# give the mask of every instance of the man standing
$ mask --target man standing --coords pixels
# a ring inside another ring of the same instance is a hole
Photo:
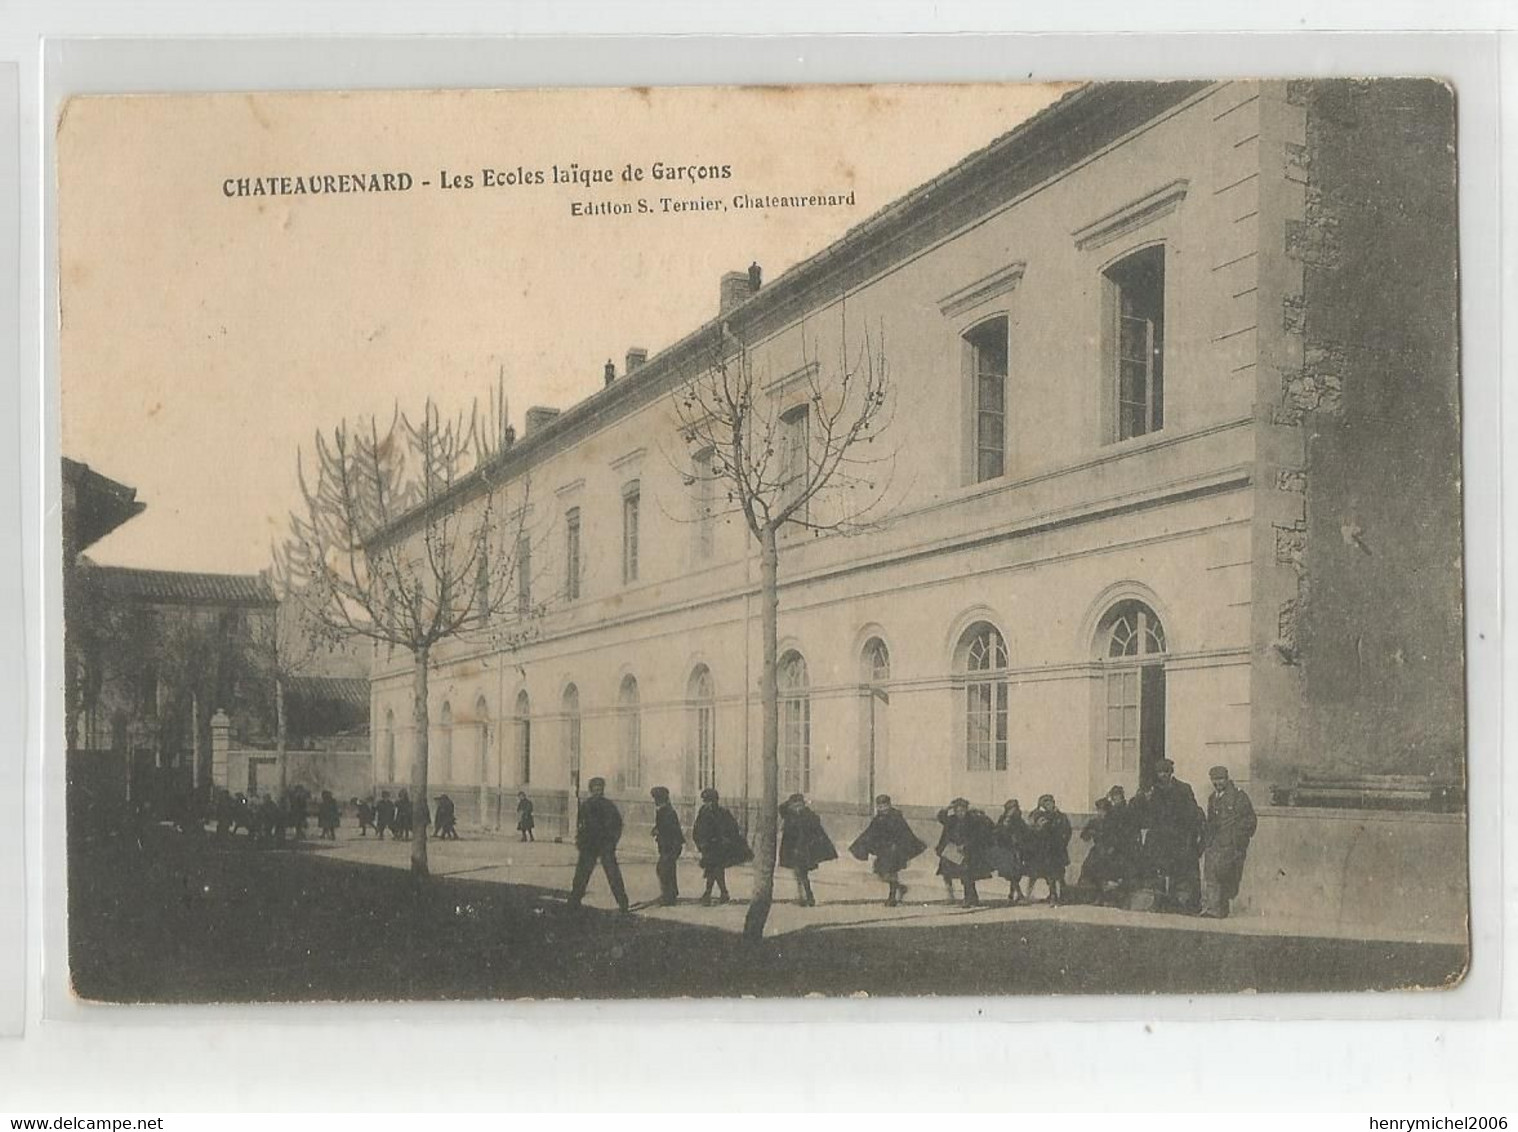
[[[658,786],[651,789],[651,796],[655,804],[655,822],[652,833],[656,843],[658,854],[656,873],[660,886],[660,905],[671,906],[678,904],[677,863],[685,842],[682,827],[677,813],[670,801],[670,793],[666,787]]]
[[[388,790],[382,790],[375,812],[375,826],[378,839],[383,841],[386,830],[390,830],[393,838],[398,838],[398,833],[395,827],[396,807],[391,798]]]
[[[1192,788],[1186,783],[1174,778],[1174,764],[1167,758],[1156,763],[1154,783],[1139,792],[1135,799],[1139,812],[1139,825],[1144,830],[1143,853],[1149,881],[1180,911],[1195,912],[1199,898],[1200,878],[1199,872],[1200,840],[1205,816],[1196,802]]]
[[[1257,818],[1249,796],[1233,783],[1226,767],[1214,766],[1208,771],[1213,791],[1208,800],[1206,824],[1203,834],[1205,882],[1205,896],[1201,915],[1210,918],[1227,918],[1231,900],[1237,896],[1248,846],[1257,828]]]
[[[580,907],[595,865],[600,864],[620,910],[625,913],[631,909],[616,854],[623,827],[622,817],[614,804],[604,797],[605,778],[595,777],[588,782],[588,797],[579,807],[576,836],[578,858],[568,905],[572,910]]]

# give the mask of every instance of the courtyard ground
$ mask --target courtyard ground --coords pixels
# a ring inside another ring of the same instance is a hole
[[[681,866],[682,904],[658,908],[651,855],[632,843],[622,856],[635,914],[616,913],[599,872],[582,911],[564,906],[575,857],[567,845],[483,836],[429,845],[434,877],[417,887],[406,870],[409,846],[339,831],[340,840],[262,849],[239,837],[225,843],[154,827],[139,848],[124,840],[77,845],[70,853],[70,962],[74,991],[85,999],[120,1002],[574,998],[663,996],[1270,992],[1437,987],[1459,979],[1466,949],[1455,941],[1355,940],[1322,925],[1200,920],[1080,906],[965,909],[948,905],[928,865],[913,870],[908,905],[885,909],[882,886],[856,861],[835,862],[814,873],[819,908],[777,903],[763,944],[746,944],[739,935],[748,893],[748,869],[730,873],[734,904],[700,907],[700,876],[692,857]],[[790,879],[777,875],[777,896],[789,900]],[[1005,884],[987,882],[983,895],[1005,897]]]

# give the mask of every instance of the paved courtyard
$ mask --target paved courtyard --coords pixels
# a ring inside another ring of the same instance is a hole
[[[1327,920],[1282,920],[1243,915],[1221,921],[1076,904],[1052,907],[1043,903],[1009,907],[1007,883],[997,878],[979,884],[984,907],[969,909],[949,903],[931,851],[918,858],[903,876],[910,889],[903,907],[884,908],[885,887],[867,865],[850,857],[840,836],[840,859],[823,865],[811,875],[818,906],[806,909],[796,904],[794,881],[787,870],[777,868],[774,904],[766,927],[769,935],[847,927],[927,927],[999,922],[1046,921],[1254,936],[1292,935],[1330,939],[1365,939],[1364,935]],[[572,845],[546,840],[523,843],[514,835],[472,832],[455,841],[428,840],[429,863],[433,875],[520,885],[566,894],[571,886],[576,857]],[[680,904],[674,907],[659,906],[652,845],[642,845],[641,830],[630,827],[618,851],[627,887],[638,915],[741,933],[754,873],[749,865],[727,872],[733,903],[706,907],[698,902],[705,885],[694,847],[689,844],[679,863]],[[346,826],[335,843],[316,843],[324,857],[399,868],[408,867],[410,843],[362,837]],[[592,878],[585,904],[610,911],[616,907],[599,868]],[[1458,943],[1458,939],[1425,940],[1410,933],[1382,931],[1375,937],[1386,941]],[[1040,901],[1045,892],[1040,884],[1034,894]]]
[[[733,905],[702,908],[694,860],[681,870],[682,904],[659,908],[651,855],[633,846],[622,856],[636,914],[618,914],[599,875],[583,910],[565,907],[574,854],[567,845],[485,837],[432,845],[433,878],[418,886],[408,874],[408,844],[345,836],[333,844],[310,840],[275,848],[152,827],[138,845],[128,837],[80,840],[69,856],[69,962],[74,991],[85,1000],[112,1002],[266,1002],[561,998],[1199,993],[1392,989],[1445,986],[1459,977],[1465,949],[1450,944],[1345,938],[1242,918],[1224,923],[1086,907],[964,908],[949,905],[926,867],[914,870],[907,906],[885,909],[880,886],[860,863],[842,860],[818,871],[816,908],[797,907],[784,874],[766,938],[756,945],[740,937],[749,872],[733,872]]]

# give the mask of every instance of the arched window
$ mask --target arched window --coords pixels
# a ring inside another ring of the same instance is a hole
[[[438,756],[436,761],[440,779],[447,782],[457,781],[453,759],[453,717],[450,703],[445,701],[440,712],[440,738]]]
[[[622,770],[621,774],[623,786],[630,789],[641,787],[641,711],[638,684],[635,677],[628,675],[622,680],[618,697],[618,723]]]
[[[957,668],[965,683],[965,736],[966,769],[970,771],[1005,771],[1008,766],[1008,713],[1007,652],[1001,633],[988,622],[977,622],[969,627],[962,636],[957,653]]]
[[[514,717],[518,766],[517,784],[524,786],[530,784],[532,768],[532,729],[530,699],[527,691],[521,690],[517,696]]]
[[[384,729],[382,738],[383,776],[382,781],[388,783],[396,781],[396,751],[395,722],[393,710],[386,709]]]
[[[691,675],[687,689],[690,716],[691,748],[694,753],[696,788],[700,790],[716,787],[715,728],[715,708],[713,680],[706,665],[698,665]]]
[[[1165,756],[1165,722],[1166,688],[1164,658],[1167,637],[1159,617],[1143,602],[1130,599],[1116,603],[1097,624],[1096,653],[1105,666],[1105,769],[1115,775],[1137,776],[1138,786],[1149,784],[1155,763]]]
[[[1164,423],[1165,246],[1156,245],[1133,252],[1106,270],[1105,277],[1111,312],[1107,333],[1108,384],[1112,392],[1112,439],[1124,440],[1160,430]]]
[[[967,333],[964,338],[972,380],[974,464],[973,482],[983,482],[1001,477],[1006,473],[1006,431],[1008,364],[1008,319],[1001,317],[984,322]]]
[[[800,652],[790,651],[781,657],[778,665],[777,682],[779,697],[781,791],[787,793],[810,791],[810,699],[807,666]]]
[[[476,756],[475,760],[478,785],[483,787],[489,783],[489,747],[490,743],[489,726],[489,708],[485,698],[482,694],[477,700],[475,706],[476,732]]]
[[[877,637],[866,642],[861,657],[861,671],[863,694],[863,712],[861,724],[861,760],[860,787],[864,801],[871,802],[878,791],[889,748],[889,696],[890,664],[889,651],[884,641]]]
[[[570,777],[571,789],[578,789],[580,785],[581,757],[581,714],[579,694],[576,686],[571,683],[564,690],[561,701],[563,753]]]

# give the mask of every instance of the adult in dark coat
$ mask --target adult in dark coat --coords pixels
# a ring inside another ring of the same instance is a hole
[[[407,790],[401,790],[396,801],[395,816],[392,825],[392,831],[396,839],[410,840],[413,832],[413,806]]]
[[[296,839],[304,839],[308,827],[309,797],[304,787],[297,786],[288,791],[287,800],[288,820]]]
[[[993,874],[990,862],[995,832],[994,823],[980,810],[972,809],[966,798],[955,799],[936,816],[943,829],[936,850],[939,856],[937,872],[943,879],[951,903],[954,899],[953,880],[959,880],[963,883],[965,907],[978,906],[980,901],[976,885],[978,880],[989,878]]]
[[[569,908],[580,908],[595,864],[600,864],[620,910],[628,913],[630,906],[616,851],[623,829],[622,817],[616,806],[604,796],[605,778],[595,777],[587,782],[588,796],[579,808],[575,843],[579,854],[568,903]]]
[[[874,855],[873,872],[888,884],[887,906],[898,906],[907,889],[898,876],[909,862],[927,849],[927,845],[914,834],[904,816],[893,805],[889,795],[881,794],[875,800],[875,813],[870,823],[850,847],[851,855],[862,861]]]
[[[1144,831],[1142,866],[1146,882],[1167,898],[1171,905],[1183,911],[1195,911],[1199,897],[1201,837],[1205,817],[1189,784],[1174,778],[1174,764],[1167,758],[1156,763],[1156,780],[1135,797],[1139,824]]]
[[[330,791],[324,790],[321,795],[317,813],[321,839],[336,840],[335,832],[340,820],[338,803]]]
[[[259,809],[259,823],[264,838],[274,838],[283,843],[286,830],[286,816],[281,806],[273,800],[271,795],[265,794]]]
[[[450,796],[443,794],[437,799],[436,820],[436,828],[439,839],[447,839],[458,840],[456,824],[457,820],[455,803]]]
[[[395,826],[396,812],[396,805],[391,799],[388,791],[382,791],[380,799],[376,805],[375,818],[375,823],[378,839],[383,840],[386,831],[390,830],[393,836],[398,836]]]
[[[357,818],[360,828],[361,837],[366,837],[369,828],[375,824],[375,813],[373,805],[366,799],[353,799],[356,810]]]
[[[735,815],[720,805],[720,796],[715,788],[707,788],[701,792],[702,805],[693,824],[692,838],[701,856],[700,860],[705,882],[705,890],[701,900],[702,905],[711,904],[713,887],[720,893],[717,903],[728,903],[730,897],[725,878],[725,870],[753,859],[753,853],[743,836]]]
[[[1022,879],[1028,875],[1027,859],[1030,849],[1031,833],[1020,807],[1020,801],[1014,798],[1006,801],[1002,814],[997,819],[994,838],[995,853],[993,860],[995,871],[1009,882],[1009,904],[1026,903],[1028,898],[1022,887]]]
[[[811,810],[802,794],[794,793],[778,808],[782,822],[782,830],[779,848],[779,865],[791,869],[796,879],[799,905],[815,906],[816,902],[810,881],[810,872],[823,862],[837,859],[837,850],[826,833],[817,814]]]
[[[1067,816],[1059,810],[1053,796],[1046,794],[1040,797],[1038,805],[1030,816],[1031,850],[1028,865],[1030,877],[1030,897],[1033,881],[1041,879],[1046,883],[1048,904],[1058,904],[1064,899],[1065,874],[1069,864],[1069,844],[1072,834],[1072,826]]]
[[[1249,843],[1257,829],[1257,817],[1248,795],[1232,782],[1227,767],[1215,766],[1208,772],[1213,791],[1208,799],[1206,822],[1203,835],[1205,888],[1202,915],[1211,918],[1227,918],[1230,902],[1237,896]]]
[[[519,840],[524,841],[535,840],[533,833],[535,825],[533,814],[533,803],[524,792],[519,792],[516,810],[518,817],[517,828],[520,835]]]
[[[656,873],[660,886],[660,905],[671,906],[678,904],[678,859],[684,847],[685,839],[677,811],[671,803],[669,789],[657,785],[650,792],[655,805],[654,825],[652,831],[658,853]]]

